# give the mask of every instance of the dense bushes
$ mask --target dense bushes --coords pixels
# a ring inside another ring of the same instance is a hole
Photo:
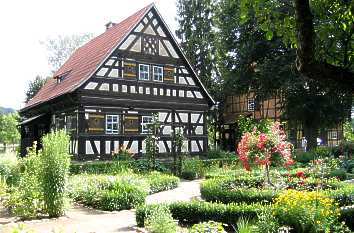
[[[219,149],[211,148],[213,149],[209,149],[207,153],[207,158],[210,159],[225,159],[232,158],[236,157],[234,153],[228,151],[224,151]]]
[[[71,177],[69,189],[70,196],[76,201],[88,206],[105,210],[115,210],[130,209],[139,204],[143,203],[148,193],[153,193],[174,188],[178,186],[179,180],[177,177],[156,172],[151,172],[153,173],[143,175],[131,174],[121,174],[116,176],[100,175],[78,175]]]
[[[65,203],[66,193],[66,183],[68,178],[70,162],[70,157],[68,153],[69,137],[64,131],[56,131],[46,135],[42,138],[43,150],[39,157],[41,166],[41,186],[43,194],[45,206],[46,210],[50,217],[56,217],[60,216],[64,214]]]
[[[241,202],[250,204],[251,203],[270,203],[276,195],[276,191],[269,189],[245,188],[238,188],[231,190],[220,189],[220,186],[214,185],[204,185],[201,189],[201,195],[204,200],[208,201],[226,203],[224,204],[231,203],[241,203]]]
[[[90,174],[118,174],[127,171],[131,166],[131,162],[127,161],[93,161],[95,162],[74,163],[71,164],[70,169],[70,173],[73,174],[81,174],[85,173]]]
[[[19,165],[19,180],[18,185],[11,190],[10,197],[6,204],[10,211],[17,216],[24,218],[32,218],[41,215],[49,215],[49,217],[56,217],[60,216],[64,213],[66,197],[66,184],[70,160],[68,153],[69,139],[64,131],[56,131],[46,135],[42,138],[43,150],[37,152],[36,143],[29,149],[26,157],[22,159]]]
[[[11,191],[9,198],[4,205],[9,209],[9,211],[13,214],[21,218],[33,218],[39,215],[43,215],[45,213],[44,208],[43,192],[40,186],[41,171],[39,155],[37,153],[36,143],[33,147],[28,149],[27,157],[23,158],[21,162],[21,172],[19,180],[18,185],[14,187]]]
[[[182,161],[181,177],[188,180],[192,180],[194,179],[203,177],[204,173],[204,167],[203,163],[200,159],[196,158],[187,158]]]
[[[152,172],[152,173],[145,175],[145,177],[147,180],[150,186],[150,193],[154,193],[163,191],[175,188],[178,186],[179,182],[179,178],[171,175],[163,174],[156,172]]]
[[[136,176],[130,175],[121,176],[85,175],[79,175],[71,178],[70,181],[69,192],[71,197],[75,200],[85,205],[104,210],[116,210],[129,209],[143,203],[149,191],[149,186],[144,180],[140,179]]]
[[[263,182],[260,177],[237,177],[239,178],[217,179],[211,179],[204,181],[201,185],[201,197],[207,201],[227,203],[237,203],[242,202],[246,203],[267,202],[272,202],[273,197],[276,195],[276,191],[269,189],[260,189]]]
[[[147,217],[145,221],[145,228],[149,231],[147,232],[156,233],[173,233],[177,232],[177,227],[178,227],[177,223],[173,218],[170,211],[169,210],[166,206],[162,205],[157,205],[155,209],[154,207],[153,209]]]
[[[244,204],[228,204],[212,203],[200,201],[193,201],[189,202],[178,202],[167,205],[172,214],[173,218],[179,221],[180,223],[190,225],[202,222],[211,220],[231,225],[236,223],[240,217],[249,219],[253,219],[257,217],[257,212],[261,209],[261,205],[259,204],[248,205]],[[138,226],[144,226],[144,222],[146,217],[150,214],[152,209],[156,208],[156,205],[145,205],[137,207],[136,215],[136,219]]]
[[[17,183],[19,180],[19,161],[16,155],[14,154],[8,153],[4,153],[6,154],[0,154],[0,177],[1,177],[7,181],[5,182],[9,185],[17,184]]]
[[[275,203],[273,206],[274,214],[281,225],[289,226],[299,233],[306,232],[328,232],[336,221],[339,214],[339,208],[335,204],[334,200],[319,192],[313,191],[309,192],[307,191],[285,190],[275,199]]]
[[[344,221],[347,226],[348,226],[351,231],[354,231],[354,207],[352,206],[348,206],[350,207],[345,207],[341,208],[341,214],[339,218],[339,221]]]

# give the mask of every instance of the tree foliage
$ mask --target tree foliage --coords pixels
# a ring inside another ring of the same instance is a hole
[[[212,18],[214,17],[214,8],[217,1],[211,0],[205,0],[201,1],[191,0],[178,0],[177,4],[178,14],[177,20],[179,24],[179,28],[176,33],[181,42],[181,46],[186,56],[207,90],[217,99],[220,92],[219,88],[219,74],[216,67],[216,49],[215,45],[216,33]]]
[[[308,79],[295,68],[296,50],[286,45],[292,41],[290,37],[285,39],[270,33],[266,29],[271,26],[258,19],[260,13],[249,10],[245,16],[242,10],[242,0],[238,1],[225,0],[220,2],[215,23],[219,29],[218,50],[219,65],[224,81],[224,92],[228,95],[236,95],[253,91],[256,95],[257,102],[261,103],[262,100],[275,96],[282,99],[283,118],[291,121],[290,127],[302,126],[308,139],[309,147],[316,146],[316,139],[321,128],[332,127],[348,118],[352,101],[351,92],[343,91],[341,86],[327,80]],[[292,7],[284,3],[281,7],[279,18],[289,14],[293,11]],[[272,26],[277,27],[277,23]]]
[[[35,96],[38,92],[44,85],[46,81],[47,80],[41,77],[42,76],[37,75],[33,81],[30,81],[28,88],[26,92],[26,98],[25,102],[27,102]]]
[[[266,33],[268,39],[272,39],[275,36],[281,38],[285,45],[296,48],[296,67],[299,72],[309,78],[328,82],[328,80],[334,81],[344,90],[353,91],[354,73],[354,65],[353,61],[354,55],[354,42],[353,38],[354,30],[354,15],[353,13],[354,5],[352,0],[294,0],[290,1],[282,0],[269,1],[263,0],[240,0],[241,12],[240,19],[245,22],[256,19],[260,25],[262,30]],[[252,15],[248,14],[252,11]]]
[[[44,45],[48,52],[48,62],[51,67],[53,73],[58,70],[60,66],[64,63],[75,50],[93,37],[93,34],[87,33],[88,34],[79,35],[75,35],[59,36],[55,38],[50,38],[40,44]]]
[[[17,112],[13,113],[3,114],[0,114],[0,142],[4,143],[5,145],[8,144],[13,144],[18,143],[19,139],[20,139],[20,135],[17,127],[19,122],[19,116]]]

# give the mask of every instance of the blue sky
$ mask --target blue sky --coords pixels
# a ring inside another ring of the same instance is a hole
[[[128,1],[118,0],[62,0],[58,1],[38,0],[13,0],[9,1],[0,1],[0,62],[1,66],[0,89],[0,106],[18,109],[24,106],[25,92],[30,81],[34,79],[36,75],[41,75],[44,77],[49,74],[49,66],[47,62],[46,50],[40,43],[48,38],[60,35],[66,35],[90,33],[97,35],[103,32],[105,29],[104,25],[109,21],[118,22],[144,7],[152,2],[151,0],[132,0]],[[175,0],[155,0],[154,2],[163,17],[173,33],[177,27],[175,19],[177,10]]]

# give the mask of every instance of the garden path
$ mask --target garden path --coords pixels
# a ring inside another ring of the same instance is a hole
[[[123,233],[144,232],[143,230],[136,227],[135,214],[135,210],[127,210],[111,212],[96,210],[84,207],[75,204],[67,213],[65,217],[61,217],[57,219],[48,219],[27,221],[14,223],[14,218],[9,217],[4,215],[4,212],[0,211],[0,233],[10,233],[15,224],[24,224],[27,228],[32,229],[37,233],[48,233],[54,230],[65,233],[109,233],[118,232]],[[170,203],[176,201],[185,201],[197,198],[200,196],[200,180],[196,180],[194,181],[182,181],[178,187],[174,189],[150,195],[146,199],[146,203],[150,204],[157,203]]]

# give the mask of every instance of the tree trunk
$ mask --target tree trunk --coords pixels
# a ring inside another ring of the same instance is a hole
[[[317,125],[315,123],[307,122],[306,122],[303,129],[304,131],[304,135],[307,141],[307,151],[311,150],[312,149],[316,148],[317,145],[318,129]]]
[[[298,71],[307,77],[312,79],[324,81],[335,81],[339,85],[345,90],[354,91],[354,74],[344,67],[335,66],[324,61],[317,61],[315,57],[315,34],[313,20],[313,16],[311,12],[309,0],[293,0],[295,8],[296,27],[297,33],[297,53],[296,66]]]

